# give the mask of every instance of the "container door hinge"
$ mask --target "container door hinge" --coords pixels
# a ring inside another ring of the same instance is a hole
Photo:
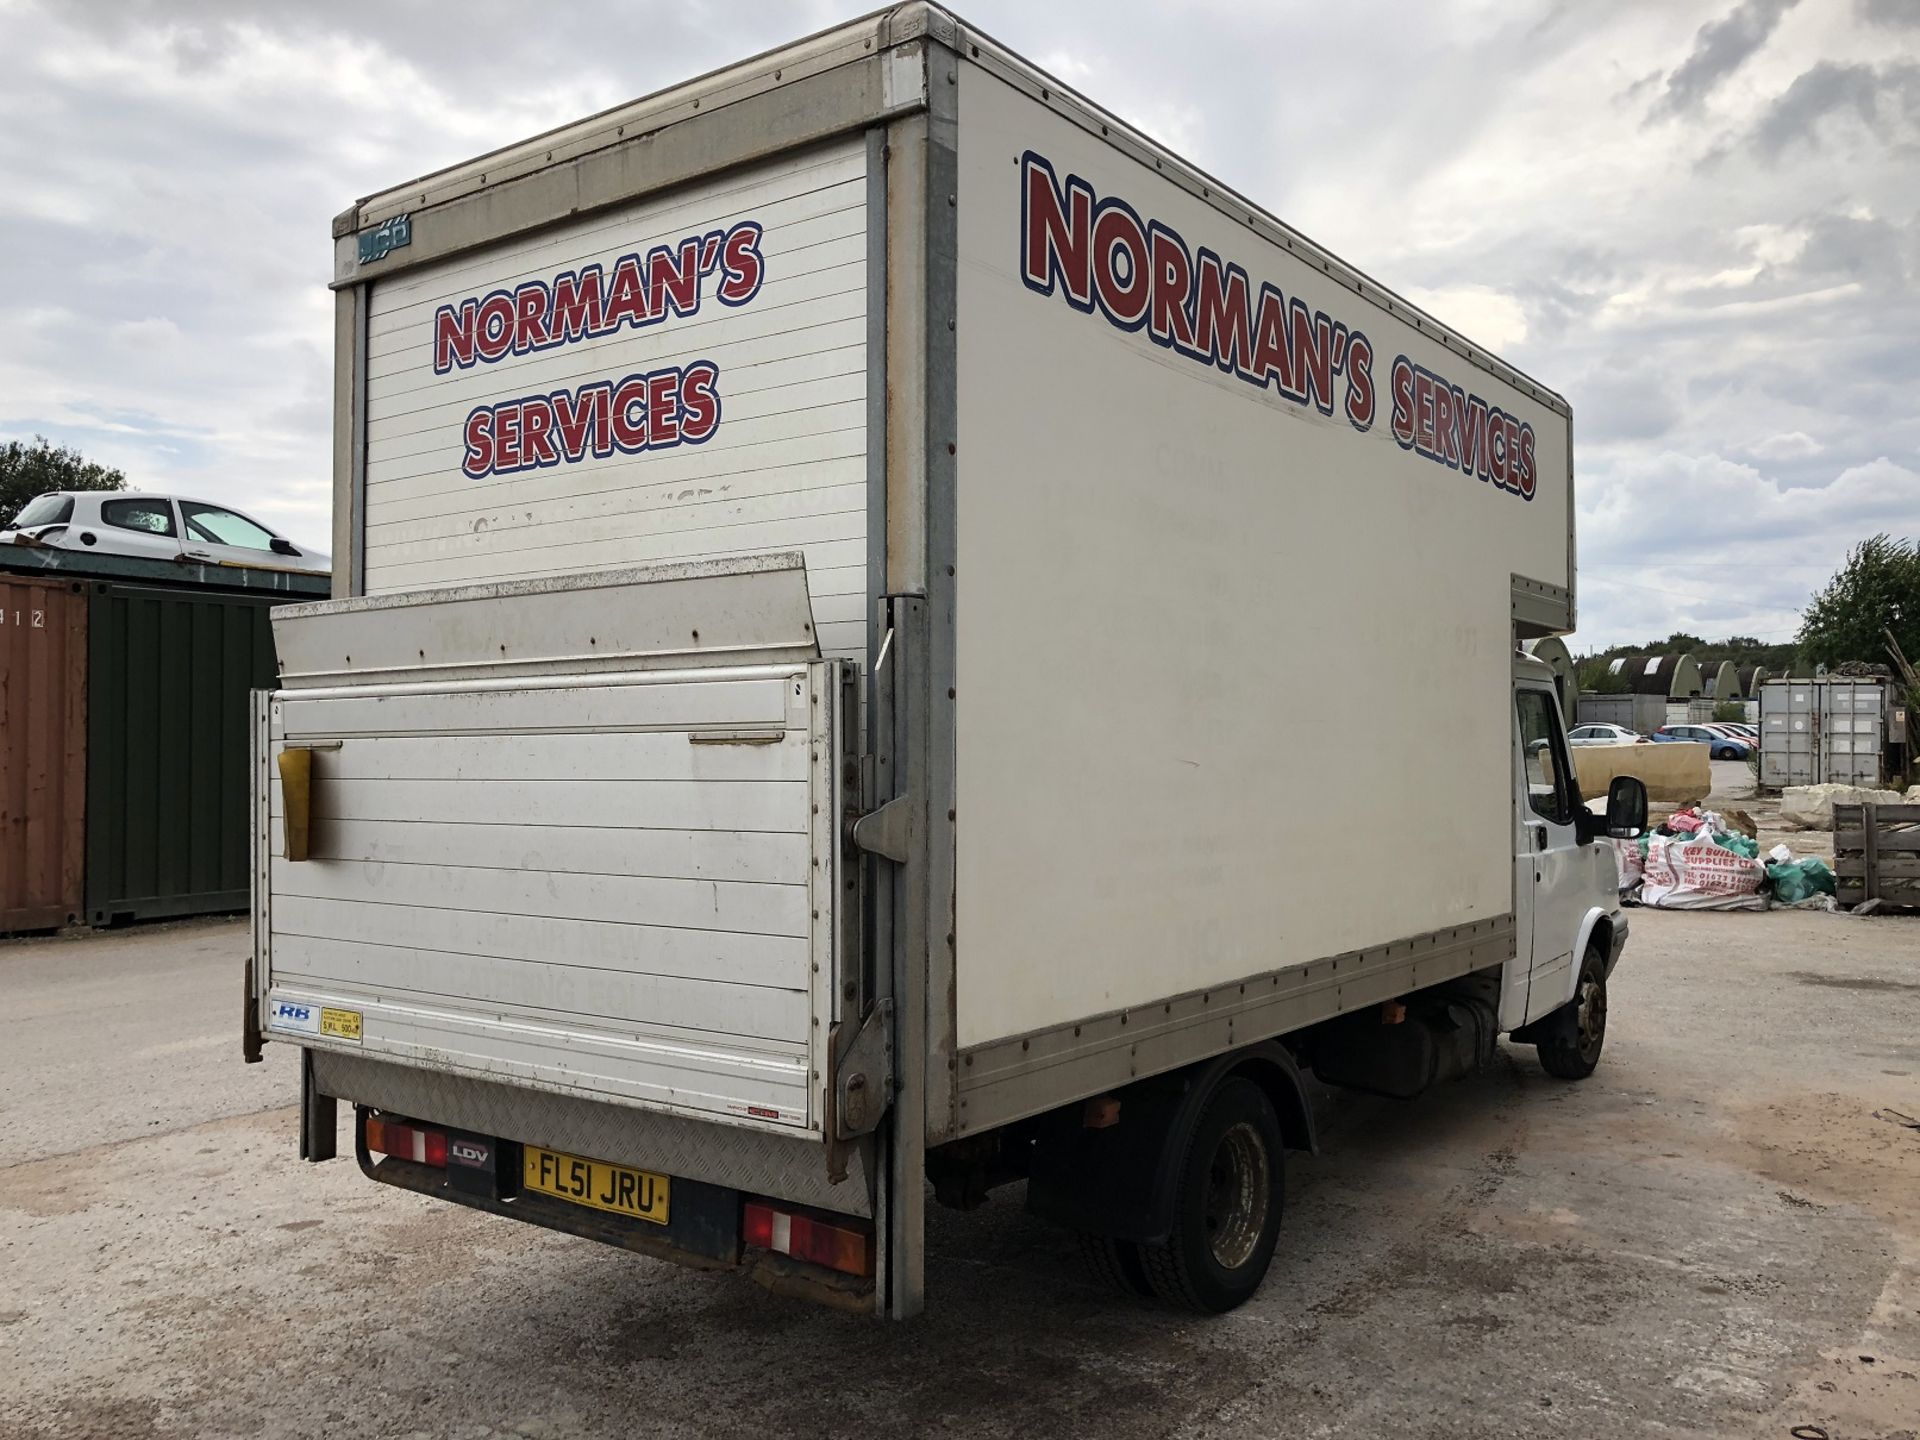
[[[876,1130],[893,1097],[893,1000],[885,997],[871,1006],[855,1030],[848,1021],[836,1026],[830,1042],[833,1058],[827,1095],[828,1169],[831,1184],[845,1180],[850,1143]]]
[[[836,1132],[840,1138],[851,1138],[873,1132],[891,1102],[893,1083],[893,999],[882,998],[871,1007],[843,1051],[835,1068]]]
[[[913,832],[912,818],[909,797],[900,795],[855,820],[852,829],[852,842],[861,851],[904,865],[909,858]]]

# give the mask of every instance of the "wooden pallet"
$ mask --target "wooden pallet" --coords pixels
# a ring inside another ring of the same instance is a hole
[[[1876,897],[1888,905],[1920,907],[1920,804],[1905,803],[1885,805],[1835,805],[1834,810],[1835,867],[1838,903],[1851,906]]]

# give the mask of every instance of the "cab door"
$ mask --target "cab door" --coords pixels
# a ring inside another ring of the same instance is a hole
[[[203,502],[181,500],[179,506],[184,532],[184,549],[189,558],[224,564],[281,567],[287,563],[275,553],[273,532],[235,511]]]
[[[1576,958],[1574,950],[1586,907],[1585,865],[1574,821],[1580,797],[1555,695],[1549,685],[1522,682],[1515,689],[1517,758],[1515,803],[1517,966],[1526,976],[1525,1021],[1536,1019],[1563,1004],[1572,993]]]

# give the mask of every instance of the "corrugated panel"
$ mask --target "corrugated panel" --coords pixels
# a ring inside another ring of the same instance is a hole
[[[86,602],[79,584],[0,576],[0,932],[57,927],[78,919],[83,899],[86,756],[84,741],[87,709]]]
[[[266,598],[101,584],[89,591],[89,687],[86,912],[92,923],[245,909],[249,894],[248,724],[250,690],[274,684],[274,659]]]
[[[1883,771],[1882,760],[1884,729],[1884,687],[1881,681],[1841,679],[1825,683],[1822,711],[1822,756],[1825,782],[1872,788],[1881,783]]]
[[[823,652],[864,658],[866,625],[867,228],[865,142],[858,138],[538,231],[514,243],[402,274],[372,286],[367,324],[365,589],[370,594],[621,566],[798,549],[805,551],[814,622]],[[613,296],[623,258],[749,231],[758,225],[759,282],[749,295],[725,291],[725,259],[700,274],[697,302],[676,311],[657,294],[639,304],[648,317],[601,335],[536,341],[546,321],[536,320],[495,360],[436,347],[440,312],[452,318],[503,294],[536,302],[595,274]],[[703,364],[711,367],[719,417],[705,436],[666,430],[660,445],[624,451],[591,421],[573,448],[547,434],[523,465],[520,440],[488,406],[571,414],[601,385]]]
[[[1579,723],[1613,723],[1647,734],[1667,723],[1665,699],[1661,696],[1640,694],[1635,692],[1605,693],[1588,691],[1581,693],[1579,704]]]
[[[1774,788],[1814,783],[1813,735],[1809,727],[1814,715],[1813,690],[1810,682],[1779,680],[1763,684],[1761,699],[1761,783]]]
[[[1611,672],[1622,677],[1638,693],[1664,695],[1678,700],[1703,693],[1704,683],[1699,666],[1689,654],[1669,654],[1660,656],[1632,656],[1616,658],[1610,665]]]

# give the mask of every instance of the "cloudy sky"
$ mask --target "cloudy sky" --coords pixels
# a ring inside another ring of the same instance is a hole
[[[1568,396],[1576,412],[1583,645],[1690,631],[1790,639],[1801,605],[1857,538],[1920,532],[1920,0],[1285,0],[1279,3],[976,0],[968,18]],[[762,0],[608,0],[565,7],[503,1],[338,0],[325,6],[218,0],[0,0],[0,437],[42,433],[124,468],[137,485],[228,499],[313,542],[327,540],[330,217],[358,196],[727,62],[871,7]]]

